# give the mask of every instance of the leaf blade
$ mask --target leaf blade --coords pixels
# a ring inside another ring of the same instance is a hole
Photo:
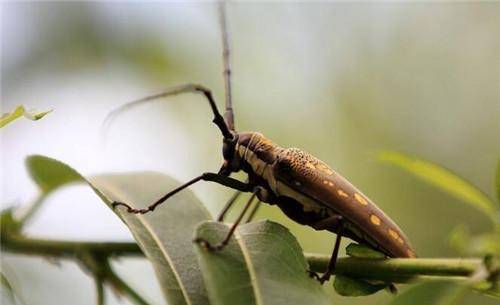
[[[318,282],[310,278],[307,274],[308,266],[301,249],[294,237],[289,233],[287,229],[278,224],[267,221],[246,224],[239,227],[235,232],[235,236],[227,247],[219,253],[209,253],[198,246],[198,252],[211,303],[216,304],[236,304],[230,296],[236,292],[226,294],[228,286],[216,281],[217,277],[207,266],[224,270],[228,268],[227,261],[231,261],[237,265],[238,270],[243,270],[241,277],[234,280],[238,288],[242,300],[238,303],[263,305],[268,304],[330,304],[330,300]],[[220,241],[221,236],[228,230],[227,226],[223,227],[219,224],[211,223],[204,223],[198,228],[196,236]],[[217,255],[229,256],[230,260],[217,260]],[[218,231],[216,238],[209,234]],[[214,267],[214,264],[219,264],[219,267]],[[252,287],[251,292],[247,287]],[[241,296],[246,293],[245,297]]]

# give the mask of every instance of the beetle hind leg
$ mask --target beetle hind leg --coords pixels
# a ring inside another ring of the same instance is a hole
[[[333,215],[329,221],[334,221],[337,225],[337,235],[334,247],[326,272],[320,277],[315,273],[309,272],[310,276],[317,279],[321,284],[329,280],[332,274],[334,273],[339,250],[344,226],[343,217],[339,215]]]

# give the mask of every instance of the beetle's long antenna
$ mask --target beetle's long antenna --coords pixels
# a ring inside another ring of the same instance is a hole
[[[210,90],[200,85],[192,84],[186,84],[174,87],[173,87],[160,93],[142,98],[125,104],[109,113],[102,126],[104,134],[116,116],[134,107],[144,103],[166,97],[186,93],[199,93],[204,95],[207,99],[211,107],[214,117],[213,121],[220,129],[224,138],[227,139],[232,140],[233,136],[224,119],[220,113],[214,101]]]
[[[223,46],[223,66],[224,68],[223,73],[225,89],[225,105],[226,107],[224,117],[230,130],[235,131],[234,114],[232,106],[232,95],[231,76],[230,53],[230,40],[228,31],[227,27],[226,12],[226,8],[225,1],[221,1],[219,4],[220,26],[221,33]]]

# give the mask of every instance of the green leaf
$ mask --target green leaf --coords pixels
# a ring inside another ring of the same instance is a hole
[[[19,104],[12,112],[3,114],[0,119],[0,129],[15,120],[23,116],[31,120],[35,121],[40,119],[52,111],[52,110],[45,111],[41,111],[41,112],[33,110],[27,111],[25,110],[24,106],[20,105]]]
[[[200,246],[196,246],[198,255],[209,297],[210,303],[219,305],[230,304],[248,305],[253,304],[271,304],[275,305],[284,304],[330,304],[331,302],[319,283],[307,275],[308,266],[301,249],[295,238],[287,229],[280,225],[269,221],[251,223],[240,226],[226,248],[218,252],[209,252]],[[214,244],[222,240],[230,228],[226,225],[214,222],[207,222],[200,225],[196,232],[196,237],[205,239]]]
[[[336,275],[334,281],[334,285],[335,291],[339,294],[343,296],[364,296],[373,294],[389,286],[384,283],[378,284],[371,284],[366,281],[345,276],[341,275]]]
[[[60,161],[48,157],[37,155],[27,157],[26,163],[27,168],[31,177],[37,184],[40,188],[42,192],[46,194],[64,185],[75,182],[82,182],[86,180],[76,171]]]
[[[192,241],[195,228],[202,221],[211,219],[210,215],[203,205],[190,190],[184,190],[164,204],[155,209],[154,213],[139,215],[127,213],[125,207],[118,207],[114,211],[129,228],[138,244],[152,264],[167,301],[169,305],[184,304],[207,304],[207,297]],[[98,176],[91,179],[93,185],[108,198],[118,201],[126,202],[138,208],[142,208],[153,202],[168,191],[178,187],[180,183],[159,173],[146,172],[144,173]],[[111,202],[106,199],[106,203],[109,207]]]
[[[367,258],[378,259],[382,259],[386,257],[386,255],[371,248],[365,245],[358,244],[354,243],[350,243],[346,248],[346,254],[349,256],[359,258]]]
[[[140,247],[152,264],[168,304],[173,305],[181,304],[188,305],[207,304],[207,297],[197,260],[192,243],[192,236],[197,223],[211,218],[209,213],[191,191],[185,190],[151,213],[140,215],[126,213],[124,208],[120,207],[114,211],[129,228]],[[50,192],[61,186],[74,181],[85,181],[103,201],[111,208],[112,200],[124,201],[136,207],[143,207],[152,202],[169,190],[177,187],[180,183],[160,173],[147,172],[97,176],[87,180],[69,166],[59,161],[44,156],[33,156],[28,159],[28,164],[32,177],[45,192]]]
[[[430,281],[414,285],[391,300],[388,304],[391,305],[413,305],[417,304],[434,305],[451,305],[458,304],[468,289],[467,286],[453,282],[445,281]]]
[[[387,151],[382,151],[378,156],[379,160],[395,165],[411,173],[417,177],[468,203],[472,206],[485,213],[488,217],[492,217],[497,212],[497,207],[493,201],[485,194],[480,190],[469,182],[445,168],[439,165],[421,159],[410,157],[399,152]]]

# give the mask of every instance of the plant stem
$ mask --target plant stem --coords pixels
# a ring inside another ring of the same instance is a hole
[[[33,200],[31,202],[28,206],[24,206],[20,208],[20,209],[16,211],[16,219],[18,223],[22,226],[28,223],[31,219],[38,211],[41,207],[47,195],[42,192]]]
[[[104,288],[102,280],[99,276],[94,276],[94,280],[96,287],[96,293],[97,305],[104,305],[105,303],[105,297]]]
[[[6,234],[2,231],[1,241],[1,245],[6,251],[29,255],[34,255],[49,256],[58,258],[67,257],[71,257],[84,251],[89,251],[96,254],[100,254],[110,256],[143,256],[142,252],[136,243],[126,242],[79,242],[56,240],[51,240],[30,238],[17,234]]]
[[[338,259],[335,272],[337,274],[341,274],[358,278],[389,281],[394,282],[406,282],[412,280],[417,276],[461,277],[465,277],[471,275],[482,263],[482,259],[442,258],[427,258],[405,259],[400,258],[382,259],[366,259],[346,257]],[[326,270],[328,262],[328,256],[313,254],[305,254],[312,271],[321,272]]]
[[[142,297],[125,282],[110,269],[109,269],[107,273],[107,275],[106,280],[118,291],[122,292],[133,302],[138,305],[149,305]]]
[[[394,282],[406,282],[418,276],[463,277],[471,275],[482,263],[482,259],[464,259],[458,258],[436,259],[427,258],[407,259],[371,259],[349,258],[340,258],[337,263],[335,273],[342,274],[358,278],[382,280]],[[108,257],[113,256],[142,256],[143,254],[137,244],[130,242],[88,242],[56,241],[23,237],[18,234],[9,234],[2,232],[1,244],[5,251],[21,254],[47,256],[58,258],[73,258],[78,254],[86,251]],[[328,256],[316,254],[305,254],[306,258],[312,271],[321,272],[325,271],[329,260]]]

